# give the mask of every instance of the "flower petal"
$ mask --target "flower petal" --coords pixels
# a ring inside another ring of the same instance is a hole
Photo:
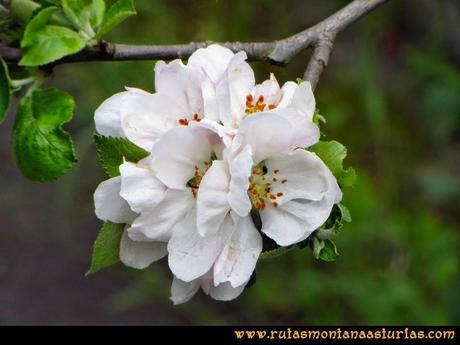
[[[201,236],[205,236],[213,234],[220,229],[224,220],[230,209],[230,206],[227,200],[229,181],[229,176],[225,162],[221,160],[215,160],[202,179],[198,190],[197,199],[197,230]]]
[[[95,213],[98,218],[104,221],[110,221],[114,223],[130,223],[134,219],[136,215],[130,208],[127,202],[120,196],[121,178],[118,176],[101,182],[98,186],[94,194]]]
[[[177,59],[167,64],[162,61],[157,62],[155,69],[155,87],[157,92],[163,96],[167,96],[175,101],[185,111],[184,115],[191,116],[195,114],[203,115],[203,100],[201,90],[201,85],[203,78],[202,72],[184,65],[181,60]]]
[[[230,180],[228,196],[227,195],[228,202],[234,212],[242,217],[248,215],[252,207],[251,202],[248,195],[249,181],[252,171],[253,163],[251,146],[247,145],[233,158],[229,157],[230,163],[229,161]]]
[[[148,93],[140,89],[132,88],[127,88],[127,91],[117,93],[106,100],[95,110],[95,124],[96,130],[100,135],[114,137],[126,137],[121,126],[121,121],[120,114],[122,106],[126,100],[133,96],[133,95],[140,94],[148,95]]]
[[[250,215],[245,217],[238,217],[235,226],[235,230],[230,239],[226,244],[222,252],[219,256],[214,266],[214,284],[217,285],[221,283],[228,282],[234,287],[245,285],[249,280],[255,268],[259,256],[262,250],[262,237],[255,227]]]
[[[179,119],[187,117],[187,110],[172,98],[161,94],[138,93],[134,93],[124,99],[120,112],[121,120],[121,124],[124,133],[129,140],[148,151],[150,151],[154,142],[164,133],[168,130],[179,125]]]
[[[287,153],[297,147],[297,143],[293,142],[291,134],[293,129],[289,121],[273,112],[260,112],[253,115],[248,116],[241,122],[239,131],[234,139],[236,143],[241,143],[242,146],[247,145],[251,146],[253,156],[254,164],[257,164],[261,161],[267,158]]]
[[[280,193],[283,196],[277,198],[277,203],[281,205],[291,200],[299,198],[316,201],[321,200],[328,191],[330,186],[330,173],[327,167],[316,154],[300,149],[296,149],[293,153],[266,160],[267,173],[276,176],[277,181],[272,183],[270,187],[272,195]],[[276,174],[272,173],[276,170]]]
[[[194,177],[195,166],[203,164],[204,161],[210,161],[212,153],[216,151],[222,150],[222,142],[218,135],[209,129],[197,126],[180,126],[172,129],[163,135],[161,139],[157,141],[152,150],[150,166],[158,178],[166,185],[170,188],[179,189],[185,189],[188,181]]]
[[[251,92],[255,83],[254,73],[249,64],[245,61],[247,57],[245,52],[239,52],[233,57],[228,66],[225,77],[222,80],[217,87],[215,100],[216,99],[219,105],[219,109],[220,113],[219,118],[222,123],[227,127],[232,128],[238,128],[240,122],[245,115],[245,104],[246,98]]]
[[[168,250],[169,254],[168,259],[169,266],[174,275],[184,281],[189,282],[203,275],[208,272],[230,236],[233,230],[233,221],[230,215],[227,216],[220,229],[214,234],[203,237],[199,234],[196,228],[196,210],[191,210],[186,218],[176,225],[171,238],[168,244]]]
[[[158,242],[142,242],[134,241],[129,238],[128,234],[125,230],[121,238],[120,247],[120,259],[124,265],[134,268],[139,269],[143,269],[147,267],[152,263],[159,260],[167,255],[166,243]]]
[[[171,288],[171,296],[170,298],[175,305],[184,303],[190,300],[199,289],[200,287],[200,283],[199,279],[194,280],[190,282],[185,282],[181,280],[174,276]]]
[[[278,105],[282,97],[282,91],[280,87],[278,82],[273,73],[270,74],[270,79],[266,80],[260,84],[256,85],[252,91],[252,95],[255,101],[256,101],[262,96],[266,105]]]
[[[216,287],[211,287],[209,291],[209,294],[213,299],[221,301],[229,301],[234,299],[238,297],[243,291],[246,285],[242,285],[237,287],[232,287],[228,282],[226,283],[222,283],[220,284]]]
[[[138,213],[147,208],[156,206],[163,198],[166,188],[154,175],[152,171],[149,169],[130,162],[126,162],[119,166],[121,177],[121,187],[120,194],[128,203],[132,210]]]
[[[189,211],[196,202],[189,190],[166,190],[163,198],[156,206],[142,211],[141,215],[136,218],[128,230],[131,239],[140,241],[145,240],[150,241],[154,240],[167,242],[170,238],[174,227]]]
[[[223,76],[231,59],[235,55],[230,49],[214,44],[205,48],[201,48],[195,51],[190,57],[188,61],[188,67],[200,70],[208,77],[213,84],[217,84],[218,82]]]
[[[282,97],[280,101],[277,106],[277,108],[284,108],[291,104],[292,99],[295,92],[297,90],[298,84],[292,81],[288,81],[281,87]]]
[[[300,111],[304,117],[310,121],[312,121],[316,106],[314,95],[311,86],[310,82],[307,81],[300,83],[294,93],[290,103],[290,106],[294,107]]]
[[[301,113],[301,111],[297,108],[291,106],[283,109],[275,109],[274,112],[281,117],[289,121],[292,127],[291,131],[290,131],[292,147],[295,148],[306,148],[311,146],[315,144],[319,141],[320,135],[320,131],[318,127],[309,119]]]
[[[287,186],[292,180],[294,184],[291,188],[280,189],[286,194],[277,200],[279,206],[276,208],[269,204],[266,210],[260,213],[262,224],[262,232],[274,240],[280,245],[284,246],[299,242],[306,238],[326,221],[330,214],[334,204],[340,202],[342,194],[335,178],[329,170],[324,164],[315,154],[298,150],[300,153],[295,152],[293,156],[304,160],[309,163],[305,166],[293,164],[288,168],[292,170],[290,180],[283,184]],[[306,176],[295,177],[294,169],[299,169],[299,175],[305,171]],[[272,187],[273,194],[277,193],[278,184]],[[280,168],[280,177],[283,173],[282,168]],[[269,168],[273,170],[273,163]],[[310,196],[308,190],[312,191]],[[294,188],[298,188],[297,192]],[[286,196],[286,200],[282,199]]]
[[[306,224],[299,218],[290,212],[284,209],[285,205],[275,208],[271,204],[267,204],[267,208],[263,211],[259,213],[262,221],[262,227],[261,231],[276,242],[279,246],[287,246],[299,242],[310,231],[306,228]]]
[[[129,93],[130,92],[126,91],[115,94],[106,100],[96,109],[94,118],[95,122],[96,131],[100,134],[105,136],[116,137],[125,137],[124,133],[121,127],[120,116],[120,109],[123,102],[126,98]]]

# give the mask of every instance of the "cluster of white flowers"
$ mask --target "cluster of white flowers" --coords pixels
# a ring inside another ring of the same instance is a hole
[[[256,85],[254,75],[244,52],[234,53],[219,45],[212,45],[193,53],[185,66],[180,59],[169,63],[157,62],[155,69],[156,94],[130,88],[109,98],[97,110],[95,116],[96,128],[99,135],[125,138],[149,152],[149,156],[136,163],[125,162],[119,167],[120,175],[100,183],[94,195],[96,214],[101,220],[126,224],[120,247],[120,258],[125,265],[141,269],[166,256],[174,277],[171,290],[174,304],[187,302],[200,288],[216,300],[232,300],[240,294],[251,277],[262,249],[262,232],[281,246],[288,246],[302,241],[326,221],[334,205],[341,200],[342,194],[335,178],[318,156],[305,149],[319,141],[319,130],[312,120],[315,109],[315,100],[309,83],[286,82],[281,88],[273,75],[261,84]],[[251,217],[251,209],[259,211],[262,227],[257,230]]]

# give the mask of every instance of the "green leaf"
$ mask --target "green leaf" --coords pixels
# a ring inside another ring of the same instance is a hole
[[[119,253],[120,249],[120,243],[125,224],[117,224],[109,222],[105,222],[102,227],[95,241],[93,249],[91,265],[86,275],[95,273],[102,269],[110,266],[120,261]]]
[[[47,181],[55,179],[69,170],[76,161],[74,150],[70,135],[61,128],[62,124],[71,120],[74,107],[74,99],[68,94],[55,88],[46,90],[35,90],[30,96],[26,97],[20,102],[13,131],[13,145],[16,157],[17,165],[25,176],[34,181]]]
[[[126,139],[101,136],[102,135],[94,135],[94,139],[101,163],[105,171],[111,177],[119,176],[119,166],[123,163],[123,159],[132,162],[136,162],[148,156],[148,152]]]
[[[323,161],[328,167],[336,178],[339,184],[343,187],[347,187],[351,186],[355,183],[356,179],[356,174],[353,168],[343,169],[343,161],[347,155],[347,149],[343,145],[336,141],[321,141],[309,149],[310,151],[316,153]]]
[[[324,241],[324,246],[321,250],[319,254],[319,259],[320,259],[327,262],[332,262],[336,260],[339,255],[335,244],[332,240],[328,239]]]
[[[68,28],[54,25],[49,25],[48,23],[51,17],[58,9],[55,7],[48,7],[41,11],[30,21],[25,30],[21,45],[25,52],[23,57],[19,63],[20,65],[31,66],[43,65],[79,51],[85,47],[86,43],[86,39],[82,38],[78,33]]]
[[[350,223],[352,221],[351,214],[348,208],[344,205],[340,203],[340,204],[337,205],[340,210],[341,214],[341,219],[346,222]]]
[[[133,0],[118,0],[109,8],[107,12],[99,30],[96,36],[98,38],[102,36],[111,30],[123,21],[130,16],[135,15],[136,13],[134,6]]]
[[[8,68],[4,60],[0,58],[0,124],[2,123],[5,117],[9,107],[11,91],[10,88],[10,79],[8,73]]]
[[[105,9],[105,0],[62,0],[62,7],[64,12],[66,16],[72,23],[76,28],[81,30],[85,32],[88,36],[93,37],[95,34],[93,29],[99,27],[104,17]]]
[[[313,249],[313,254],[316,259],[319,259],[328,262],[332,262],[336,260],[339,255],[335,244],[332,240],[328,239],[324,240],[320,240],[314,237],[312,241]]]

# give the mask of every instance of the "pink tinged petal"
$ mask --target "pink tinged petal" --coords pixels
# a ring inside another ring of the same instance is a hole
[[[235,138],[236,142],[240,142],[244,145],[250,145],[252,150],[253,155],[254,165],[267,158],[285,154],[297,147],[297,143],[292,139],[292,127],[289,121],[273,112],[261,112],[247,117],[241,122],[239,131]]]
[[[245,217],[237,217],[237,221],[235,225],[235,231],[216,261],[214,268],[214,284],[217,285],[221,283],[229,282],[232,287],[244,286],[249,280],[255,268],[259,256],[262,250],[262,237],[255,227],[250,215]]]
[[[121,126],[126,137],[134,143],[148,151],[150,151],[154,142],[164,133],[168,130],[179,125],[179,119],[187,117],[187,113],[185,109],[173,99],[167,96],[158,94],[138,93],[134,93],[123,102],[120,113],[121,119]]]
[[[195,200],[192,194],[189,190],[167,190],[162,200],[154,207],[142,211],[140,216],[135,219],[128,231],[131,239],[141,241],[145,240],[167,242],[171,237],[174,226],[185,217],[185,216],[195,204]]]
[[[194,280],[190,282],[185,282],[181,280],[174,276],[171,288],[171,295],[170,299],[173,303],[175,305],[184,303],[190,300],[200,288],[200,283],[199,279]]]
[[[260,98],[258,97],[263,97],[265,105],[278,105],[282,97],[282,92],[278,82],[275,77],[273,73],[270,74],[270,79],[265,81],[261,84],[255,86],[251,93],[253,97],[255,102]]]
[[[229,214],[219,230],[214,234],[203,237],[199,234],[196,228],[196,210],[192,210],[181,222],[176,225],[171,238],[168,244],[168,250],[169,254],[168,259],[169,266],[174,275],[184,281],[189,282],[203,275],[209,271],[229,238],[233,230],[233,221]]]
[[[221,122],[227,127],[232,128],[238,128],[239,124],[245,113],[245,106],[246,98],[250,93],[254,86],[255,82],[254,73],[249,64],[245,61],[247,57],[245,52],[238,52],[232,59],[229,64],[226,75],[218,85],[216,91],[216,98],[219,105],[220,113],[219,117]]]
[[[95,213],[98,218],[104,221],[110,221],[114,223],[130,223],[134,219],[136,215],[130,208],[127,202],[120,196],[121,178],[118,176],[101,182],[98,186],[94,194]]]
[[[130,162],[126,162],[119,166],[121,177],[121,188],[120,195],[126,200],[133,211],[139,213],[147,208],[152,208],[158,204],[163,198],[166,190],[166,186],[158,180],[150,169],[138,165]]]
[[[277,181],[271,184],[271,193],[275,195],[279,193],[283,196],[277,199],[277,203],[281,205],[291,200],[299,198],[316,201],[321,200],[330,188],[330,172],[323,162],[313,153],[300,149],[296,149],[293,153],[266,160],[265,163],[268,175],[276,176]]]
[[[177,127],[165,133],[159,141],[157,141],[152,150],[150,166],[158,178],[166,185],[170,188],[177,189],[185,189],[188,181],[194,177],[195,167],[203,164],[203,162],[210,160],[212,153],[218,150],[222,150],[222,143],[218,135],[209,129],[197,126],[187,126],[185,127]]]
[[[200,70],[206,75],[213,84],[217,84],[217,83],[223,76],[226,70],[229,63],[235,54],[229,49],[218,45],[213,44],[205,48],[201,48],[195,51],[190,57],[188,61],[188,67]]]
[[[229,156],[229,168],[231,177],[230,181],[228,197],[227,198],[230,206],[235,213],[242,217],[248,215],[252,207],[248,194],[249,182],[249,178],[252,172],[253,162],[251,146],[247,145],[233,158]]]
[[[211,287],[209,291],[209,294],[213,299],[221,301],[229,301],[234,299],[238,297],[243,291],[245,287],[245,285],[240,286],[236,287],[232,287],[230,283],[226,282],[228,283],[222,283],[220,284],[216,287]]]
[[[166,243],[158,242],[139,242],[131,240],[128,235],[126,231],[125,231],[122,236],[120,244],[120,259],[124,265],[134,268],[139,269],[143,269],[147,267],[152,263],[159,260],[167,255]]]
[[[203,100],[201,90],[201,84],[203,80],[203,76],[201,72],[197,70],[184,65],[181,60],[177,59],[167,64],[162,61],[157,62],[155,69],[155,87],[157,92],[163,96],[167,96],[181,106],[181,108],[185,111],[184,115],[203,114]]]
[[[229,184],[229,176],[225,162],[220,160],[215,160],[202,179],[197,194],[197,228],[200,235],[203,236],[212,235],[220,229],[230,209],[227,199]]]

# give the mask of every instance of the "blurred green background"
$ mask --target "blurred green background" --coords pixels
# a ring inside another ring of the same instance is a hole
[[[258,262],[257,283],[235,301],[228,303],[216,302],[200,293],[189,303],[175,307],[168,301],[171,278],[165,260],[140,273],[118,265],[90,277],[84,277],[90,258],[92,245],[101,224],[93,214],[92,192],[105,177],[97,159],[92,139],[94,110],[104,99],[130,85],[153,91],[153,62],[82,63],[59,66],[48,83],[66,90],[75,97],[77,105],[74,121],[66,127],[74,136],[79,162],[71,172],[56,182],[43,184],[32,183],[21,176],[14,164],[9,143],[14,109],[0,129],[0,230],[0,324],[304,324],[460,324],[459,220],[460,184],[460,2],[456,0],[393,0],[356,23],[339,35],[328,67],[322,76],[316,92],[317,104],[328,123],[321,128],[328,137],[342,141],[349,149],[347,163],[354,166],[359,176],[356,187],[345,191],[345,202],[352,212],[353,222],[346,225],[336,240],[341,256],[335,264],[316,261],[309,250],[293,251],[280,258]],[[250,0],[136,0],[137,15],[121,25],[107,37],[110,42],[140,44],[167,44],[206,40],[228,41],[273,40],[290,35],[321,20],[348,2],[341,0]],[[283,69],[263,63],[253,63],[258,81],[266,79],[272,70],[281,83],[302,76],[309,56],[307,51]]]

